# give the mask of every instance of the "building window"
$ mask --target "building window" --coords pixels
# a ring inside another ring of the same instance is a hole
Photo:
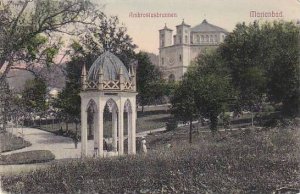
[[[164,47],[164,40],[162,40],[161,43],[161,47]]]
[[[164,58],[161,58],[162,65],[164,65]]]
[[[182,38],[183,37],[179,36],[179,44],[183,43],[182,42]]]
[[[188,41],[188,36],[186,34],[185,38],[185,42],[187,45]]]
[[[201,36],[197,35],[197,43],[200,43],[200,37]]]
[[[214,36],[210,35],[210,42],[213,42],[213,37]]]
[[[201,42],[204,42],[204,37],[205,36],[201,35]]]
[[[205,42],[209,42],[209,36],[207,34],[206,37]]]
[[[179,56],[179,60],[181,63],[182,59],[182,56],[180,54]]]
[[[217,35],[215,35],[215,42],[218,42],[217,37]]]

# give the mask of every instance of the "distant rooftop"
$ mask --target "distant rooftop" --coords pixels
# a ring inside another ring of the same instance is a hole
[[[204,19],[201,24],[194,26],[196,27],[191,28],[191,32],[221,32],[228,33],[228,31],[222,28],[209,23],[208,23],[206,19]]]

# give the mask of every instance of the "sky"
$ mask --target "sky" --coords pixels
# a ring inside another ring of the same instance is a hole
[[[257,20],[287,20],[287,21],[300,19],[300,0],[94,0],[94,2],[102,6],[104,5],[104,12],[108,15],[118,16],[120,20],[128,28],[128,33],[132,38],[134,43],[138,45],[138,50],[150,52],[158,54],[158,47],[159,43],[158,30],[163,28],[166,23],[169,28],[175,30],[175,26],[181,24],[182,20],[193,27],[194,26],[201,23],[205,19],[210,23],[221,27],[229,31],[232,31],[237,23],[242,22],[248,23]],[[158,17],[154,18],[146,17],[130,17],[130,12],[135,13],[169,13],[174,15],[171,17]],[[263,12],[283,13],[281,17],[250,17],[250,11]]]

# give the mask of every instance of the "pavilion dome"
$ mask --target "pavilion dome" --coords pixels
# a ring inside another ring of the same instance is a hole
[[[92,81],[98,81],[99,79],[99,72],[101,68],[103,71],[103,80],[107,81],[114,80],[118,80],[119,78],[119,73],[122,68],[123,76],[125,81],[129,81],[130,80],[130,76],[128,71],[123,62],[116,56],[110,52],[106,51],[97,58],[92,65],[88,72],[87,76],[87,80]]]

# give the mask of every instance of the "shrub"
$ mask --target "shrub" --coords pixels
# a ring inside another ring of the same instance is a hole
[[[262,108],[262,111],[265,112],[269,112],[270,113],[275,111],[275,110],[274,106],[273,106],[269,104],[264,104]]]
[[[170,118],[166,124],[166,130],[169,131],[174,130],[178,127],[178,123],[176,119],[172,118]]]
[[[5,131],[1,131],[0,134],[0,152],[6,152],[15,150],[24,148],[32,145],[31,144],[31,143],[27,141],[26,141],[22,138],[21,137],[17,137],[14,135]]]
[[[17,153],[15,153],[7,155],[1,155],[0,158],[0,164],[3,165],[22,164],[29,164],[36,163],[47,162],[55,159],[55,157],[53,153],[47,150],[35,150],[33,151],[29,151]]]

